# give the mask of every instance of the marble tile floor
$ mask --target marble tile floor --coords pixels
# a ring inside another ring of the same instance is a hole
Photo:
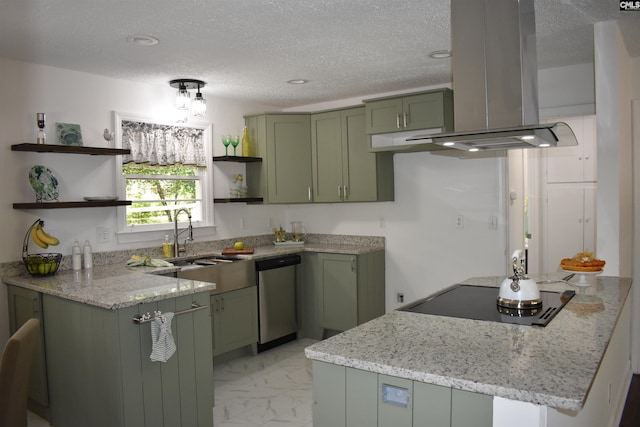
[[[254,356],[245,356],[226,363],[216,364],[214,368],[215,400],[216,404],[213,410],[215,427],[312,427],[312,405],[311,386],[312,382],[311,363],[304,355],[304,348],[316,341],[304,339],[287,343]],[[48,423],[32,413],[28,413],[28,427],[49,427]]]

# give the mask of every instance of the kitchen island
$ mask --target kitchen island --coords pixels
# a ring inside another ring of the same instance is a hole
[[[98,426],[111,427],[134,425],[139,426],[211,426],[213,422],[213,366],[209,294],[216,284],[147,274],[157,269],[144,267],[129,268],[119,265],[111,265],[75,272],[70,270],[58,272],[55,276],[39,278],[24,274],[2,278],[8,286],[10,316],[13,329],[31,317],[39,317],[43,326],[39,358],[36,358],[30,393],[33,409],[55,426],[74,427]],[[172,329],[177,351],[164,363],[149,360],[152,349],[151,322],[139,322],[140,316],[155,316],[157,312],[173,312]]]
[[[630,311],[628,299],[632,279],[600,276],[590,278],[592,285],[581,289],[545,328],[395,311],[307,348],[306,355],[314,362],[314,426],[401,425],[424,425],[442,415],[442,425],[507,426],[617,426],[631,376],[629,343]],[[464,284],[499,287],[502,277],[468,279]],[[541,290],[560,291],[576,289],[564,283],[540,285]]]

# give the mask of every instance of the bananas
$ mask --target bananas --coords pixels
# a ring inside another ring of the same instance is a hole
[[[36,225],[32,227],[30,234],[32,241],[37,244],[40,248],[47,249],[50,245],[53,246],[57,245],[61,242],[56,238],[46,233],[43,229],[44,221],[39,221]]]

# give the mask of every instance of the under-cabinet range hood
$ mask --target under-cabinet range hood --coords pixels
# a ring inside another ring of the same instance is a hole
[[[407,142],[414,141],[424,145],[424,150],[441,150],[445,147],[466,151],[487,151],[517,148],[550,147],[577,145],[577,141],[571,129],[564,123],[539,124],[538,107],[537,67],[534,0],[451,0],[452,65],[454,97],[454,132],[417,135],[407,138]]]

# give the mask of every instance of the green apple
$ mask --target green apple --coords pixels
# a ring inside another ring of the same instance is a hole
[[[234,243],[234,249],[239,250],[245,249],[244,248],[244,243],[242,241],[238,241]]]

